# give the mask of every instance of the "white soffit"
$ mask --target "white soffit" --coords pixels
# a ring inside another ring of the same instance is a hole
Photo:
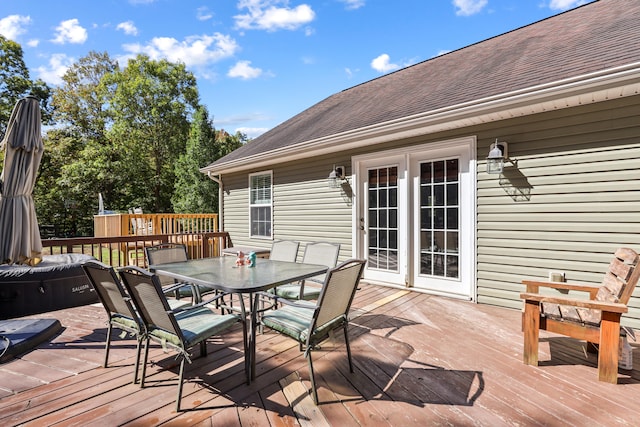
[[[200,171],[215,174],[238,172],[250,168],[264,167],[275,164],[381,143],[503,120],[518,117],[589,104],[640,94],[640,62],[626,66],[548,84],[542,85],[424,113],[308,141],[218,165],[213,168],[204,167]]]

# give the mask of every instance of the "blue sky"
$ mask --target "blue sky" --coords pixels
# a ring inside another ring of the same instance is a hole
[[[32,79],[40,78],[55,88],[68,66],[91,51],[106,52],[123,66],[128,58],[144,52],[152,58],[184,62],[197,78],[202,103],[207,107],[216,127],[233,133],[239,130],[251,137],[255,137],[334,93],[402,68],[466,46],[540,20],[588,2],[582,0],[249,0],[0,0],[0,34],[21,44]]]

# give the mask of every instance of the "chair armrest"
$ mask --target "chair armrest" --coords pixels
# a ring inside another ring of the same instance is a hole
[[[533,301],[541,303],[550,303],[573,306],[588,309],[595,309],[607,312],[620,313],[625,313],[629,310],[625,304],[605,302],[604,301],[586,300],[565,297],[544,295],[532,293],[521,293],[520,298],[526,301]]]
[[[173,310],[170,311],[175,314],[180,312],[187,311],[207,305],[212,303],[213,302],[226,296],[228,294],[222,293],[220,293],[213,297],[206,300],[200,302],[200,303],[188,306],[183,307],[179,307]]]
[[[284,298],[280,298],[278,301],[282,304],[294,307],[302,308],[306,309],[313,310],[317,307],[317,303],[303,300],[289,300]]]
[[[588,292],[591,298],[594,299],[600,286],[601,285],[585,284],[576,283],[556,282],[547,281],[527,280],[523,280],[522,283],[526,285],[527,289],[527,293],[536,293],[539,291],[539,287],[551,288],[559,290],[571,290],[575,291]]]
[[[185,282],[180,282],[161,288],[164,293],[173,291],[183,287],[189,286],[193,288],[195,287],[195,285],[191,283]]]
[[[316,308],[316,303],[311,303],[307,301],[301,300],[290,300],[276,295],[271,293],[265,292],[259,292],[254,295],[258,296],[273,300],[273,306],[278,303],[286,305],[308,309],[312,310]]]

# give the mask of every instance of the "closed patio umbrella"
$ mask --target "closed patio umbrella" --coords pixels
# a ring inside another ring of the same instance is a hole
[[[38,99],[31,95],[17,101],[10,117],[4,139],[0,143],[0,150],[4,150],[4,164],[0,180],[0,263],[37,265],[41,260],[42,246],[32,193],[44,148],[41,135],[41,113]]]

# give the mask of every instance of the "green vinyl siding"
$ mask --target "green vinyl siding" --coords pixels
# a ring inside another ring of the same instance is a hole
[[[523,278],[547,278],[550,271],[564,271],[568,282],[600,283],[614,252],[618,247],[627,246],[640,252],[640,175],[637,171],[640,164],[640,97],[634,96],[613,101],[505,121],[499,139],[509,142],[509,156],[518,162],[501,176],[486,174],[484,161],[491,139],[479,137],[477,208],[477,302],[520,309],[522,305],[519,295],[524,289],[520,283]],[[640,328],[640,291],[630,301],[630,312],[624,316],[623,324]]]
[[[343,191],[328,188],[326,180],[333,164],[344,166],[351,177],[351,156],[425,144],[474,135],[477,139],[477,200],[468,203],[476,203],[477,217],[476,302],[517,309],[523,308],[519,295],[524,289],[521,281],[526,278],[547,278],[550,270],[565,272],[567,281],[599,284],[617,247],[627,246],[640,251],[640,95],[615,100],[508,119],[471,127],[362,147],[356,150],[269,166],[273,173],[273,232],[275,240],[288,239],[302,241],[299,257],[308,241],[332,241],[341,243],[341,260],[351,256],[352,220],[351,200]],[[272,241],[249,239],[248,234],[247,175],[267,167],[224,176],[224,214],[225,230],[231,233],[234,244],[269,247]],[[503,176],[486,174],[485,159],[494,138],[508,142],[509,156],[516,164],[508,164]],[[623,324],[640,328],[640,291],[636,290],[630,302],[630,310],[623,318]]]
[[[338,189],[328,187],[327,178],[332,169],[334,163],[346,167],[347,175],[351,175],[350,164],[350,157],[334,159],[327,157],[322,157],[275,165],[269,168],[273,174],[273,239],[250,239],[248,227],[247,177],[251,172],[227,175],[223,177],[225,193],[224,198],[225,231],[229,231],[235,246],[249,246],[269,248],[274,240],[293,240],[301,242],[298,256],[301,258],[306,243],[322,241],[341,243],[340,261],[352,257],[351,230],[351,203],[350,184]]]

